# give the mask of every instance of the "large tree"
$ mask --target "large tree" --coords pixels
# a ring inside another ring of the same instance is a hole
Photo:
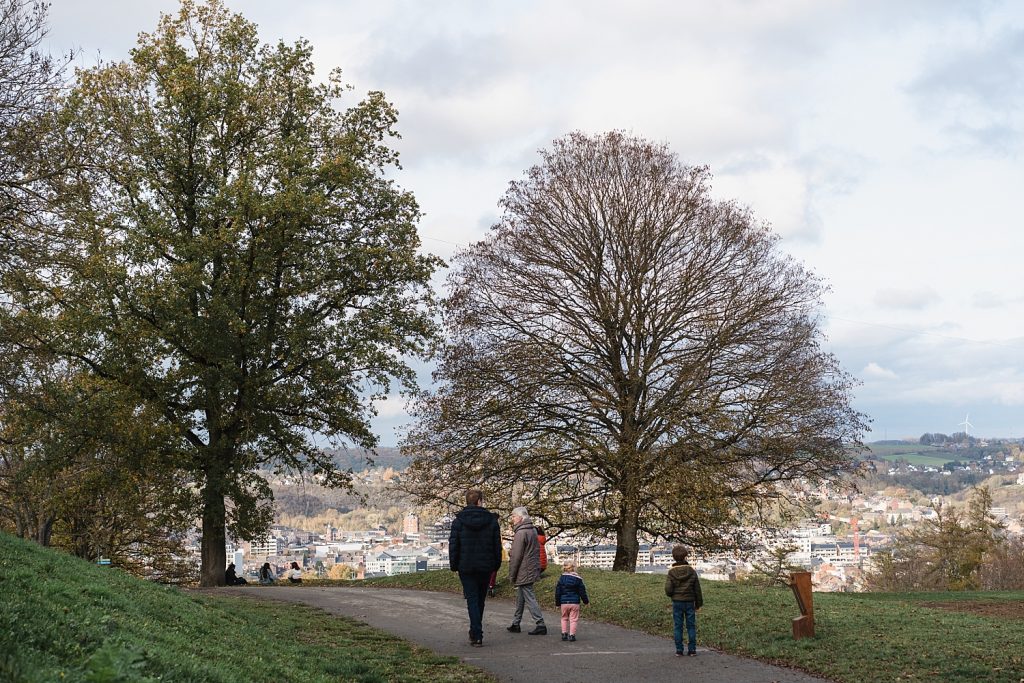
[[[379,92],[343,111],[335,106],[346,90],[335,72],[325,84],[316,82],[309,43],[260,45],[255,26],[214,0],[201,4],[185,0],[177,14],[163,16],[155,32],[141,35],[129,61],[81,71],[53,130],[64,149],[78,152],[79,165],[50,184],[51,218],[46,257],[22,272],[16,290],[15,334],[24,346],[73,362],[97,378],[128,391],[146,416],[155,413],[198,492],[202,530],[202,585],[224,583],[226,525],[243,538],[266,524],[270,489],[258,473],[264,466],[308,471],[332,486],[349,483],[320,446],[346,442],[372,448],[372,402],[395,384],[413,390],[416,378],[405,359],[425,353],[434,331],[428,282],[438,259],[418,254],[418,204],[388,177],[398,158],[388,146],[397,114]]]
[[[612,532],[618,541],[614,569],[634,571],[641,536],[673,538],[709,549],[743,543],[741,527],[756,521],[760,507],[785,495],[785,483],[800,478],[825,480],[856,468],[849,446],[859,444],[864,418],[850,407],[851,379],[823,349],[816,317],[823,286],[812,273],[779,251],[777,238],[744,207],[711,199],[708,170],[684,165],[666,146],[614,132],[596,136],[573,134],[559,140],[521,180],[512,183],[501,201],[504,213],[489,235],[457,256],[444,309],[447,337],[436,373],[437,391],[421,399],[405,447],[416,456],[412,489],[424,499],[455,499],[468,483],[484,486],[492,503],[503,507],[524,502],[555,529],[600,537]]]

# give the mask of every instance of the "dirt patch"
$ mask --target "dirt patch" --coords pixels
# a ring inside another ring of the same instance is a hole
[[[955,612],[962,612],[1003,619],[1024,620],[1024,601],[1003,601],[997,602],[975,601],[953,601],[949,602],[936,602],[920,603],[925,607]]]

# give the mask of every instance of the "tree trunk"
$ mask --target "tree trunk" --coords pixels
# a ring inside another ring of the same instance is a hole
[[[37,524],[35,540],[42,546],[46,547],[50,546],[52,535],[52,531],[55,520],[53,516],[46,516]]]
[[[207,472],[207,479],[203,492],[202,537],[201,542],[201,570],[200,585],[205,587],[210,586],[221,586],[225,584],[226,554],[226,509],[222,478],[215,468]]]
[[[639,547],[638,536],[638,530],[639,508],[634,504],[624,502],[621,509],[619,521],[616,527],[616,553],[613,566],[613,571],[635,572]]]

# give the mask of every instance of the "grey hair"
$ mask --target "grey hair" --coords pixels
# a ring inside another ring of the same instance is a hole
[[[511,515],[521,518],[522,522],[531,522],[532,520],[528,513],[527,508],[523,507],[517,507],[512,510]]]

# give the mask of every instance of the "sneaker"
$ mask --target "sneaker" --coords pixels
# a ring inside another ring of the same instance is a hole
[[[482,647],[482,640],[472,640],[470,643],[472,647]]]
[[[687,654],[687,656],[691,657],[696,656],[697,653],[694,651],[689,651]]]
[[[573,635],[569,635],[568,640],[571,642],[576,642],[576,637],[573,633]]]
[[[493,587],[488,589],[488,596],[493,598],[494,596],[495,598],[495,590]]]
[[[569,638],[567,633],[561,633],[561,640],[563,641],[567,641],[568,639]]]
[[[511,632],[512,633],[519,633],[521,632],[521,628],[519,624],[513,624],[507,627],[507,631]]]
[[[528,635],[546,635],[547,633],[546,624],[538,624],[534,629],[528,632]]]
[[[685,656],[685,653],[682,651],[676,651],[675,654],[676,657],[681,657]]]

